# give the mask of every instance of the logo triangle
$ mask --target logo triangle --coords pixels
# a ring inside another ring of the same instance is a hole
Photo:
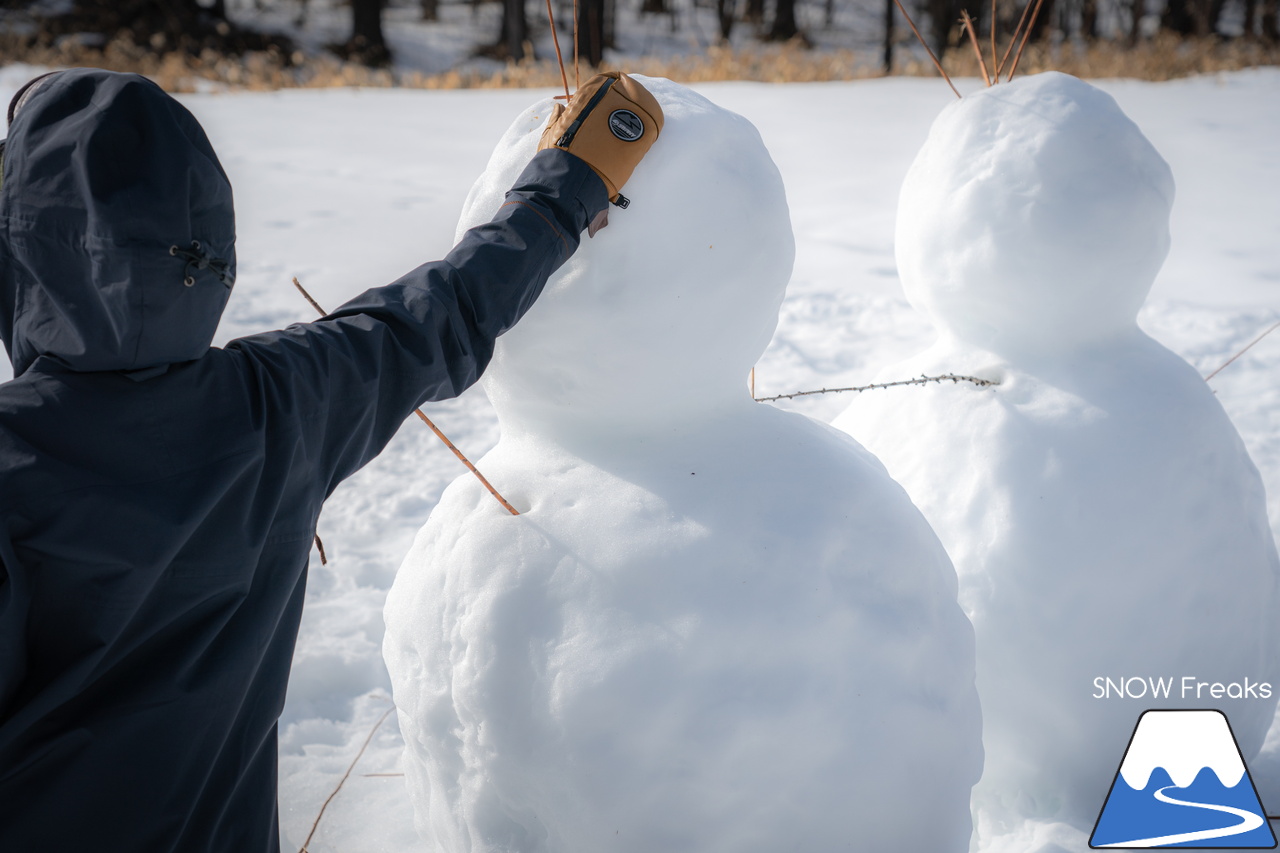
[[[1089,846],[1094,849],[1146,849],[1170,847],[1208,849],[1272,849],[1278,845],[1226,716],[1218,710],[1148,710],[1140,716],[1091,836]]]

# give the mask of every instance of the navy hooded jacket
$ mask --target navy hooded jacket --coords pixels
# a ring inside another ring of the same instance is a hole
[[[277,851],[276,736],[300,614],[310,547],[322,503],[339,483],[379,453],[416,405],[455,396],[476,381],[491,357],[493,341],[528,309],[550,274],[576,249],[581,231],[607,203],[603,182],[579,159],[554,149],[535,156],[493,221],[470,231],[444,261],[423,265],[389,286],[369,291],[316,322],[209,347],[235,277],[232,187],[200,127],[186,109],[142,77],[86,69],[61,72],[31,94],[10,129],[0,188],[0,329],[16,378],[0,386],[0,851],[31,851]]]

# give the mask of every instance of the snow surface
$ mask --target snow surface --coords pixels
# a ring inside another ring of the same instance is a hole
[[[663,105],[664,131],[625,188],[632,205],[578,250],[517,328],[502,338],[484,385],[498,412],[503,437],[479,467],[524,513],[512,519],[466,474],[447,489],[405,560],[387,600],[385,653],[408,750],[406,770],[422,834],[444,852],[518,850],[527,853],[832,850],[859,845],[887,853],[964,853],[970,838],[969,792],[981,769],[980,719],[974,682],[972,630],[956,602],[955,573],[932,531],[878,462],[827,425],[750,401],[745,377],[770,340],[791,266],[793,242],[782,181],[751,123],[670,81],[639,78]],[[460,227],[488,221],[537,145],[552,102],[545,99],[515,119],[469,198]]]
[[[527,91],[416,92],[311,91],[184,96],[209,132],[238,191],[240,277],[218,340],[310,318],[308,309],[287,282],[295,274],[328,306],[446,252],[469,189],[510,120],[537,95]],[[955,97],[937,80],[889,79],[843,84],[714,84],[696,88],[757,125],[785,181],[797,247],[796,264],[777,330],[756,371],[759,395],[864,384],[884,368],[926,348],[936,333],[903,298],[893,258],[894,213],[903,179],[934,118]],[[1280,318],[1280,196],[1270,189],[1280,185],[1280,70],[1269,69],[1157,84],[1123,81],[1101,83],[1168,161],[1177,180],[1170,253],[1138,318],[1142,329],[1206,374]],[[381,458],[339,488],[319,522],[331,564],[312,563],[307,600],[281,732],[281,818],[285,850],[297,850],[388,703],[390,683],[382,661],[382,607],[396,570],[442,491],[458,474],[458,462],[420,424],[409,422]],[[310,851],[421,851],[405,783],[400,774],[403,743],[393,715],[378,731],[340,792],[328,806],[309,847]],[[1239,430],[1272,496],[1280,494],[1280,339],[1277,331],[1209,383]],[[474,459],[498,442],[497,420],[478,387],[457,401],[431,407],[428,414]],[[829,421],[850,404],[849,394],[833,394],[777,403]],[[1024,825],[1021,852],[1074,836],[1069,827],[1039,823]],[[0,67],[0,103],[37,69]],[[1280,501],[1269,504],[1271,529],[1280,531]],[[1280,758],[1280,738],[1273,734],[1263,755]],[[1145,706],[1139,701],[1122,701],[1133,722]],[[906,398],[918,388],[874,392]],[[958,82],[966,93],[982,85],[971,80]],[[1261,792],[1270,814],[1280,807]]]

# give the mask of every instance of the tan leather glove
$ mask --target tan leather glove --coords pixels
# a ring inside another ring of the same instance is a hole
[[[632,78],[620,72],[609,72],[593,77],[576,91],[567,108],[557,103],[550,123],[542,135],[539,150],[554,147],[568,151],[586,162],[604,180],[610,201],[626,208],[629,203],[619,191],[659,135],[663,124],[663,113],[655,97]]]

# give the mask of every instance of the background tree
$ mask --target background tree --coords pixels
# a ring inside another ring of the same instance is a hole
[[[728,43],[737,12],[737,0],[717,0],[717,12],[720,38],[722,42]]]
[[[247,51],[270,51],[281,57],[281,61],[287,64],[294,50],[292,42],[286,37],[242,29],[226,18],[226,2],[205,0],[207,7],[198,0],[74,0],[66,9],[55,14],[38,14],[39,5],[31,0],[5,0],[4,7],[25,8],[37,14],[38,30],[27,39],[32,46],[49,46],[64,36],[80,36],[86,33],[100,34],[106,42],[123,42],[150,54],[184,53],[198,57],[206,48],[220,54],[239,55]],[[93,61],[93,56],[85,56],[86,61]]]
[[[503,0],[503,13],[498,42],[489,54],[510,61],[519,61],[526,58],[526,47],[529,42],[529,26],[525,10],[524,0]]]
[[[955,21],[959,16],[959,7],[956,0],[925,0],[924,9],[929,17],[929,25],[926,32],[934,53],[941,59],[947,49]]]
[[[894,0],[885,0],[884,15],[883,58],[882,62],[883,70],[886,75],[891,74],[893,70],[893,45],[895,12],[896,6]]]
[[[767,35],[767,39],[773,41],[786,41],[800,34],[795,13],[795,0],[776,0],[774,8],[774,16]]]
[[[582,59],[597,67],[603,62],[604,48],[612,46],[610,21],[611,11],[610,4],[604,0],[578,0],[579,54]]]
[[[391,55],[385,41],[382,25],[383,0],[351,0],[352,18],[352,34],[343,51],[346,58],[372,66],[384,66],[390,64]]]

